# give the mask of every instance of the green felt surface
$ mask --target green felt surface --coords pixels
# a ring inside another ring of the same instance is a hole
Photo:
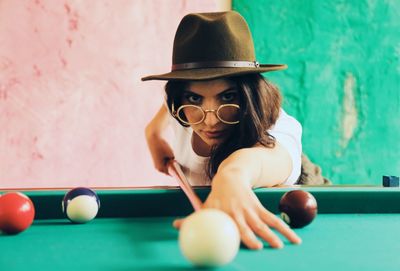
[[[64,220],[39,220],[24,233],[14,236],[0,236],[0,265],[2,270],[146,270],[183,270],[196,269],[184,259],[180,252],[177,240],[178,232],[171,227],[172,218],[109,218],[97,219],[85,225],[74,225]],[[399,270],[398,243],[397,232],[400,227],[400,216],[396,214],[362,214],[358,215],[344,214],[321,214],[310,226],[295,231],[303,238],[303,244],[297,245],[286,244],[285,249],[275,250],[266,246],[262,251],[252,251],[242,248],[233,262],[219,269],[226,270],[339,270]]]
[[[178,233],[172,226],[172,222],[175,218],[191,213],[192,209],[184,195],[179,189],[140,190],[97,190],[101,203],[101,208],[97,218],[86,224],[72,224],[63,217],[60,204],[65,191],[24,191],[34,202],[36,210],[36,218],[32,227],[17,235],[5,235],[0,233],[0,270],[177,270],[190,270],[197,269],[184,259],[180,252],[178,244]],[[312,224],[296,231],[303,240],[303,244],[299,245],[286,244],[284,249],[278,250],[272,249],[266,244],[262,251],[252,251],[242,247],[232,263],[218,270],[356,270],[399,270],[400,265],[398,229],[400,228],[400,188],[364,187],[331,187],[301,187],[310,192],[318,199],[319,214]],[[256,189],[256,194],[262,203],[270,210],[276,212],[279,199],[285,192],[300,187]],[[209,194],[209,189],[195,189],[203,199]]]

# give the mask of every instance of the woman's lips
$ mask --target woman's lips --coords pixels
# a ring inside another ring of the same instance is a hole
[[[224,131],[203,131],[203,132],[208,138],[215,139],[220,138],[224,135]]]

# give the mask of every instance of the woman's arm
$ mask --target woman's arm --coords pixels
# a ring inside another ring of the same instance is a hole
[[[276,143],[274,148],[267,148],[261,145],[250,148],[244,148],[234,152],[222,162],[218,169],[217,175],[220,174],[226,175],[230,172],[235,172],[240,175],[240,179],[244,182],[247,182],[252,188],[259,187],[269,187],[281,184],[288,178],[292,170],[292,160],[289,154],[285,148],[277,142]]]
[[[283,183],[290,174],[292,165],[291,159],[287,151],[277,143],[274,148],[268,148],[261,146],[251,148],[241,149],[233,153],[225,160],[221,164],[212,182],[212,191],[205,204],[211,207],[218,207],[222,209],[233,217],[239,227],[242,241],[250,248],[258,249],[262,247],[262,243],[255,237],[257,235],[266,241],[273,247],[279,248],[283,246],[282,241],[271,231],[270,227],[274,228],[281,233],[292,242],[297,243],[301,242],[300,238],[282,221],[273,214],[264,208],[252,190],[252,188],[262,186],[273,186]]]
[[[252,249],[261,249],[264,245],[255,237],[258,236],[270,244],[273,248],[279,248],[283,247],[283,243],[279,238],[270,228],[274,228],[293,243],[301,243],[301,239],[281,220],[262,206],[252,189],[259,186],[272,186],[282,183],[289,176],[291,169],[291,160],[289,155],[285,149],[277,143],[273,149],[260,146],[238,150],[232,154],[222,162],[212,182],[212,189],[203,207],[206,208],[217,208],[229,214],[235,221],[239,228],[241,239],[246,246]],[[174,223],[175,227],[179,227],[182,222],[181,220]]]
[[[153,161],[154,167],[159,171],[168,174],[167,163],[166,165],[167,160],[175,158],[174,157],[173,151],[168,142],[163,138],[163,134],[167,127],[169,122],[169,116],[168,109],[163,104],[157,113],[145,128],[145,135],[148,147],[150,151]]]

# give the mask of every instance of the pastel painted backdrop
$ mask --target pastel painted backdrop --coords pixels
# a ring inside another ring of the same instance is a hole
[[[296,117],[303,125],[303,149],[316,162],[322,166],[324,174],[336,184],[347,184],[352,183],[381,185],[383,175],[400,175],[400,1],[396,0],[328,0],[324,1],[316,0],[301,1],[297,0],[233,0],[233,8],[241,13],[248,21],[252,30],[258,57],[261,62],[288,63],[289,69],[283,72],[270,73],[266,76],[279,85],[285,96],[285,109]]]
[[[0,188],[25,187],[116,186],[138,186],[175,184],[171,179],[155,172],[148,153],[143,134],[143,128],[161,103],[163,82],[140,82],[140,76],[167,71],[170,67],[173,36],[180,18],[189,12],[229,9],[229,1],[139,0],[94,1],[2,0],[0,4]],[[233,8],[244,15],[252,29],[258,57],[261,62],[287,63],[290,67],[287,71],[267,74],[269,78],[280,86],[285,97],[284,108],[299,119],[303,126],[303,146],[306,153],[323,168],[324,174],[336,183],[380,184],[382,175],[400,175],[400,40],[399,1],[349,0],[308,1],[286,0],[233,0]]]
[[[183,15],[190,12],[213,11],[227,8],[226,1],[211,0],[195,1],[170,0],[166,1],[146,0],[87,1],[73,0],[58,1],[48,0],[27,0],[23,1],[1,0],[0,5],[0,188],[96,186],[138,186],[176,184],[170,179],[154,171],[144,138],[144,126],[160,106],[163,96],[163,82],[141,82],[140,78],[147,74],[164,72],[170,70],[173,37],[177,26]]]

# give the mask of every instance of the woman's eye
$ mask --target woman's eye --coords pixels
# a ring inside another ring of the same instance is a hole
[[[202,100],[200,96],[196,95],[195,95],[189,94],[191,95],[186,95],[184,96],[185,100],[187,100],[189,103],[194,104],[200,104]]]
[[[234,101],[237,97],[237,93],[235,92],[227,92],[229,93],[225,93],[221,96],[221,100],[226,103],[226,102],[230,102]]]

